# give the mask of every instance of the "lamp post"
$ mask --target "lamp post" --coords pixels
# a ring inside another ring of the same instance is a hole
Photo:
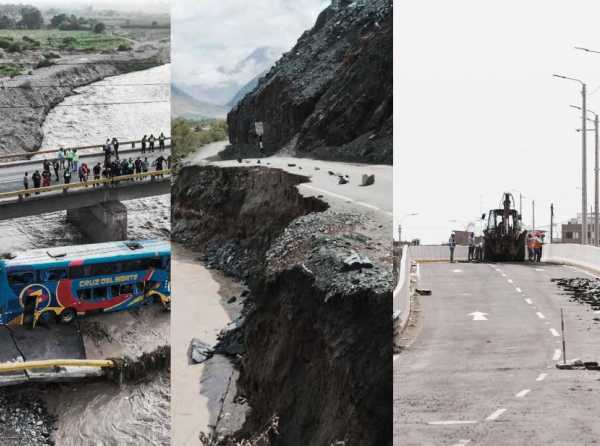
[[[600,200],[599,196],[600,190],[600,184],[599,173],[600,169],[599,152],[600,152],[599,145],[599,115],[595,112],[587,108],[587,113],[592,113],[594,116],[594,120],[587,118],[587,120],[594,123],[595,143],[595,157],[594,180],[594,187],[595,191],[594,202],[594,246],[600,246],[600,233],[599,204]],[[571,107],[582,111],[582,107],[571,105]]]
[[[414,212],[412,213],[408,213],[401,217],[399,222],[398,229],[399,238],[399,242],[402,242],[402,238],[401,234],[402,230],[402,223],[406,218],[419,215],[419,213],[418,212]]]
[[[582,233],[581,244],[587,244],[587,231],[588,233],[587,224],[587,159],[586,155],[587,147],[587,123],[586,114],[582,112]],[[578,79],[556,74],[552,75],[558,78],[577,82],[581,85],[582,105],[582,110],[587,110],[587,87],[585,83]]]

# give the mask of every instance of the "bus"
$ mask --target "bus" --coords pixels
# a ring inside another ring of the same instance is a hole
[[[170,242],[158,240],[126,241],[32,250],[15,254],[8,254],[0,256],[0,325],[25,325],[33,328],[40,321],[47,322],[53,319],[65,323],[73,322],[77,317],[89,314],[113,312],[132,309],[148,303],[155,302],[162,304],[166,310],[170,310]]]

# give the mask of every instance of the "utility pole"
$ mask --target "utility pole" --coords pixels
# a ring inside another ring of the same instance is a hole
[[[587,108],[587,88],[586,84],[582,82],[582,88],[581,92],[582,96],[582,215],[583,223],[582,227],[583,233],[582,240],[582,244],[587,244],[588,240],[587,211],[587,118],[586,114]]]
[[[532,200],[532,230],[535,231],[535,200]]]
[[[599,118],[598,114],[595,114],[594,122],[595,132],[595,167],[594,171],[595,175],[595,197],[594,220],[594,246],[600,246],[599,240],[600,236],[599,217],[599,190],[600,186],[599,181]]]
[[[553,243],[554,231],[554,220],[555,212],[554,205],[555,204],[551,203],[551,241],[549,242]]]
[[[519,200],[520,198],[519,207],[519,213],[521,216],[522,218],[522,193],[519,193]]]

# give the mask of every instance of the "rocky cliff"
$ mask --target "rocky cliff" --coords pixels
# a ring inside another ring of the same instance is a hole
[[[263,122],[264,130],[263,141],[265,154],[273,154],[283,149],[298,156],[337,160],[392,164],[393,46],[392,0],[373,0],[365,2],[342,1],[339,8],[329,7],[321,13],[314,27],[302,35],[292,50],[284,55],[259,83],[228,115],[229,134],[231,146],[223,156],[247,156],[258,155],[255,122]]]

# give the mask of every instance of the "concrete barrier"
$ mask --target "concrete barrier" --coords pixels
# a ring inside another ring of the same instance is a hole
[[[393,317],[395,321],[399,321],[399,331],[402,332],[407,324],[410,313],[411,295],[411,268],[412,264],[411,255],[411,247],[407,246],[403,246],[401,254],[401,259],[399,269],[399,277],[397,285],[394,291],[393,300]]]
[[[410,247],[412,260],[420,262],[433,261],[449,261],[450,255],[450,251],[448,246],[440,245],[419,245]],[[455,249],[454,258],[456,260],[468,260],[468,246],[457,245]]]
[[[543,249],[542,261],[547,262],[571,265],[580,267],[600,273],[600,248],[588,245],[572,244],[546,244]]]

